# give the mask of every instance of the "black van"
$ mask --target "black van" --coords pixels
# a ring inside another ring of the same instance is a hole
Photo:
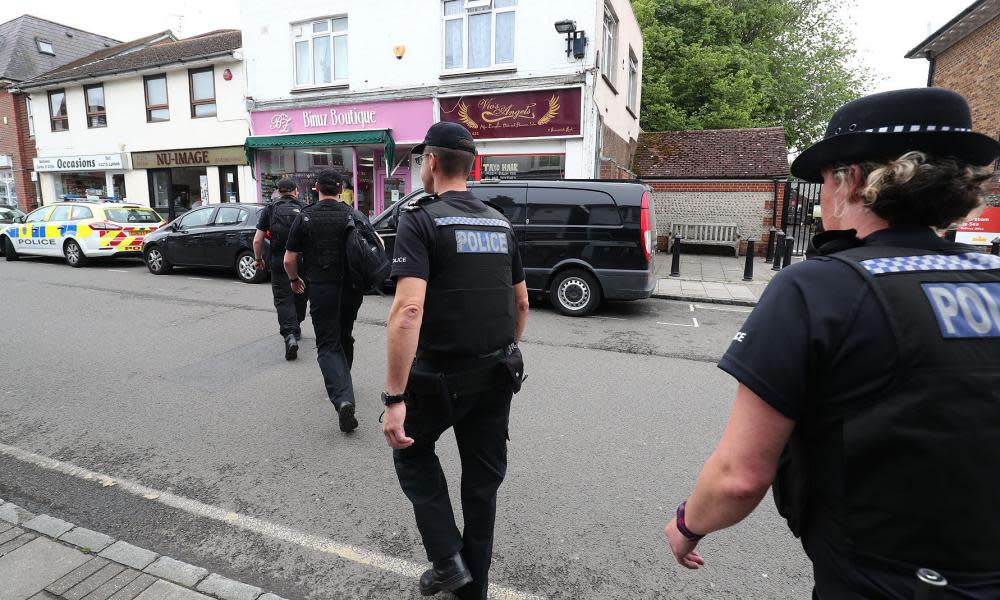
[[[655,221],[648,190],[643,184],[635,182],[584,180],[473,182],[468,189],[480,199],[502,211],[512,223],[525,269],[527,287],[532,294],[548,294],[554,306],[564,315],[584,316],[593,312],[602,300],[632,300],[648,298],[656,287],[653,262]],[[400,207],[426,194],[421,190],[412,193],[390,207],[371,222],[385,242],[387,251],[391,257]]]

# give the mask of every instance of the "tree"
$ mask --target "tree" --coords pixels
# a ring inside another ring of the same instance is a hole
[[[642,127],[646,131],[784,126],[789,147],[801,149],[821,137],[831,114],[839,106],[863,94],[873,80],[868,69],[860,64],[854,49],[854,39],[839,16],[845,5],[834,0],[631,0],[644,37]]]

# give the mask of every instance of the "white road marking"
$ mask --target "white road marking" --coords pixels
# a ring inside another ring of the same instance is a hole
[[[701,305],[692,305],[692,312],[696,308],[702,310],[713,310],[727,312],[741,313],[748,314],[753,311],[749,309],[732,308],[722,307],[712,307]]]
[[[97,482],[104,487],[114,486],[115,489],[201,517],[233,525],[242,529],[282,541],[299,545],[311,550],[334,555],[352,562],[407,577],[418,579],[427,566],[390,556],[374,551],[303,532],[275,523],[230,511],[169,493],[150,488],[129,480],[113,477],[5,444],[0,444],[0,454],[35,466],[80,479]],[[490,583],[489,597],[502,600],[543,600],[542,597]]]
[[[690,312],[694,312],[695,308],[695,305],[693,304],[689,304],[690,310]]]
[[[673,323],[661,322],[657,322],[658,325],[673,326],[688,327],[699,328],[700,326],[696,318],[692,318],[692,324]]]
[[[623,318],[611,317],[593,316],[592,318],[598,319],[611,320],[618,320],[622,321],[627,320]]]
[[[106,269],[106,271],[111,272],[123,273],[127,273],[130,272],[125,270],[111,269]]]
[[[211,280],[206,278],[192,277],[187,277],[188,279],[195,280],[205,281],[209,281]]]

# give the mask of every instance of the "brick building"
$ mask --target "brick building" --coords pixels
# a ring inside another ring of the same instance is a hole
[[[24,15],[0,25],[0,205],[18,205],[25,211],[37,206],[37,191],[32,176],[32,161],[36,154],[34,135],[34,122],[24,95],[10,92],[20,83],[99,50],[118,44],[117,40],[28,15]]]
[[[788,164],[784,130],[780,128],[740,129],[640,133],[633,166],[638,177],[652,188],[657,224],[658,247],[665,247],[672,222],[737,223],[742,241],[741,252],[745,250],[745,239],[765,240],[770,227],[780,222],[786,181],[788,177]]]
[[[974,130],[995,137],[1000,135],[1000,27],[1000,0],[977,0],[906,54],[907,59],[926,59],[928,63],[928,85],[950,89],[962,94],[969,102],[972,113]],[[994,179],[989,201],[992,205],[1000,206],[1000,176]]]

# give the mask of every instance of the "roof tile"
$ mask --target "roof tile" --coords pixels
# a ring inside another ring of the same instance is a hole
[[[693,131],[647,132],[640,134],[632,169],[643,179],[722,179],[786,177],[789,173],[785,135],[783,127],[769,128],[705,130]]]

